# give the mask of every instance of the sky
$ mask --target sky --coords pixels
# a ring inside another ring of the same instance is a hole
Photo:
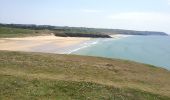
[[[154,31],[162,31],[167,33],[170,34],[170,0],[0,0],[0,23],[5,23],[28,24],[48,25],[65,26],[82,27],[101,28],[125,29],[131,30]]]

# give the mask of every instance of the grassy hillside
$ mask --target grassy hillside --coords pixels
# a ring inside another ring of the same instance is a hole
[[[50,31],[46,30],[33,30],[29,29],[15,28],[1,27],[0,28],[0,38],[4,38],[15,37],[19,37],[34,36],[41,35],[45,35],[50,33]]]
[[[71,99],[78,100],[121,100],[170,100],[170,72],[164,69],[154,67],[149,65],[141,64],[133,62],[120,60],[91,57],[86,57],[71,55],[57,55],[53,54],[33,53],[16,52],[0,51],[0,99],[3,100],[15,99],[16,100],[30,100],[39,99],[73,100]]]
[[[0,38],[4,38],[17,37],[35,36],[44,35],[48,35],[52,33],[56,34],[55,35],[55,36],[68,37],[85,37],[100,38],[111,38],[111,36],[103,34],[98,34],[99,32],[98,33],[94,32],[96,33],[93,32],[89,33],[91,32],[87,32],[81,31],[77,32],[70,30],[72,31],[68,30],[55,30],[43,29],[39,29],[23,28],[5,27],[0,26]]]
[[[69,36],[73,37],[71,36],[78,37],[95,37],[95,38],[97,37],[110,38],[109,35],[121,34],[128,35],[167,35],[167,34],[163,32],[149,31],[139,31],[131,30],[115,29],[111,29],[97,28],[93,28],[77,27],[63,27],[57,26],[43,25],[21,24],[1,24],[0,22],[0,27],[17,28],[21,29],[38,30],[48,30],[53,32],[57,36]]]

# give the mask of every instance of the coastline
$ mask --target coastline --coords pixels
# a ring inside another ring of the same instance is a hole
[[[133,35],[111,35],[109,36],[113,38],[91,38],[90,40],[86,41],[83,42],[75,46],[69,47],[68,50],[70,50],[62,53],[63,54],[71,54],[82,49],[92,46],[99,43],[99,42],[106,41],[110,41],[119,39],[126,38],[131,36]]]
[[[1,38],[0,41],[0,50],[17,51],[34,52],[42,52],[49,53],[66,54],[70,54],[79,50],[96,44],[100,41],[104,41],[112,39],[119,39],[124,38],[129,36],[125,35],[114,35],[110,36],[113,37],[108,39],[98,38],[94,38],[76,37],[59,37],[52,35],[48,35],[46,36],[35,36],[31,37],[15,38]]]
[[[117,34],[115,35],[110,35],[111,37],[115,39],[119,39],[129,37],[134,35],[127,35]]]
[[[57,53],[61,53],[57,51],[60,51],[65,48],[79,44],[82,42],[90,40],[90,38],[85,38],[69,37],[58,37],[51,35],[47,35],[49,36],[35,36],[31,37],[15,38],[1,38],[0,41],[0,48],[1,46],[0,50],[17,51],[35,52],[40,52]]]
[[[66,51],[64,53],[64,50],[62,54],[71,54],[75,52],[84,48],[86,48],[96,44],[101,40],[99,39],[92,39],[85,41],[73,46],[68,47]]]

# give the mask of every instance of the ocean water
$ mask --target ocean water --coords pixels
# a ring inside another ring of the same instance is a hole
[[[166,68],[166,69],[170,70],[170,36],[129,36],[131,37],[127,37],[119,39],[97,39],[95,44],[87,46],[88,47],[81,48],[73,51],[72,54],[82,55],[95,56],[102,57],[113,58],[129,60],[143,63],[148,64],[154,65],[160,67]]]

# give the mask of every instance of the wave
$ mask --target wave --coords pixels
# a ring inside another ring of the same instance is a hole
[[[114,38],[105,39],[101,38],[96,39],[92,39],[88,41],[81,43],[78,45],[67,48],[63,51],[66,51],[62,54],[71,54],[82,49],[95,45],[99,43],[106,42],[107,42],[120,39],[125,38],[131,36],[129,35],[114,35]]]
[[[72,53],[85,48],[95,45],[99,43],[100,39],[95,39],[97,40],[90,40],[85,42],[78,45],[72,49],[67,51],[65,54],[72,54]]]

